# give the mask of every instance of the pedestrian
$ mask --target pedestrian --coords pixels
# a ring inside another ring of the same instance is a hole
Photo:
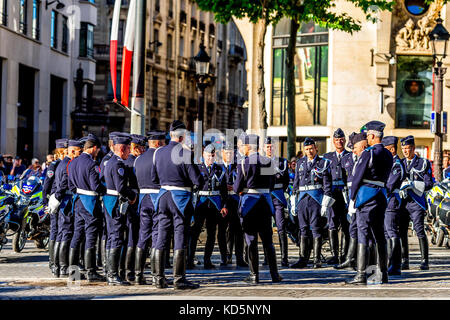
[[[369,237],[376,242],[377,253],[377,263],[381,276],[380,283],[388,283],[386,242],[384,235],[384,215],[387,203],[386,198],[386,185],[393,162],[392,154],[383,147],[382,141],[385,124],[379,121],[370,121],[363,127],[367,134],[368,147],[361,155],[356,164],[352,180],[351,195],[350,199],[352,202],[349,206],[356,208],[356,213],[358,233],[357,262],[357,273],[355,277],[346,281],[349,284],[367,284],[366,267],[366,258],[368,258],[368,253]]]
[[[28,169],[25,170],[22,174],[19,179],[24,180],[28,179],[29,177],[34,176],[38,178],[46,178],[42,176],[42,167],[41,167],[39,159],[35,158],[34,157],[31,161],[31,164]]]
[[[328,232],[331,252],[332,256],[326,261],[327,264],[332,265],[342,263],[348,249],[349,241],[349,224],[347,220],[347,201],[346,196],[347,176],[341,160],[350,152],[345,149],[346,138],[344,132],[340,127],[333,133],[333,143],[336,151],[324,154],[323,157],[331,161],[330,167],[332,178],[332,197],[335,201],[328,216]],[[338,233],[339,229],[341,229],[342,239],[340,246]]]
[[[26,167],[22,162],[22,158],[20,156],[16,156],[14,160],[14,162],[11,169],[10,170],[9,175],[16,177],[20,177],[27,168]],[[9,159],[9,157],[5,157],[5,159]]]
[[[248,258],[250,269],[250,274],[244,281],[254,284],[259,283],[258,234],[261,239],[268,261],[272,282],[280,282],[282,279],[278,272],[276,258],[275,250],[272,239],[273,232],[272,227],[272,216],[274,213],[274,209],[271,197],[271,190],[273,190],[275,173],[270,159],[258,153],[259,141],[259,135],[250,134],[243,137],[242,145],[243,157],[237,166],[237,175],[232,189],[241,196],[239,207],[239,212],[241,224],[243,229],[246,243],[248,247]]]
[[[407,236],[409,221],[412,220],[414,229],[419,241],[421,255],[420,270],[429,270],[428,253],[428,240],[425,232],[424,221],[426,217],[427,204],[425,198],[425,192],[433,188],[431,164],[428,160],[415,154],[415,138],[411,135],[401,139],[401,145],[402,151],[405,156],[402,160],[406,170],[406,177],[401,186],[400,195],[402,199],[402,210],[403,212],[400,223],[401,244],[404,251],[404,267],[409,267],[409,253],[408,249]]]
[[[186,126],[180,120],[175,120],[170,126],[170,136],[171,140],[167,146],[157,149],[154,155],[154,165],[152,169],[153,184],[160,184],[161,188],[157,198],[155,208],[158,212],[158,237],[155,249],[155,266],[156,270],[155,281],[156,288],[167,288],[167,282],[164,274],[165,260],[165,254],[169,248],[170,234],[173,230],[174,242],[174,289],[195,289],[200,287],[186,279],[186,253],[187,237],[191,220],[193,214],[192,195],[193,187],[201,188],[205,182],[196,164],[192,163],[193,155],[188,147],[183,146],[186,136]]]
[[[314,261],[313,268],[321,268],[321,258],[322,236],[324,225],[322,225],[322,217],[326,216],[334,201],[332,197],[332,178],[330,170],[331,161],[318,155],[318,149],[314,140],[310,138],[306,138],[304,142],[304,151],[306,156],[298,160],[296,166],[296,172],[293,190],[299,193],[298,199],[296,204],[299,224],[300,233],[299,260],[290,268],[305,268],[309,260],[312,245],[313,249]]]

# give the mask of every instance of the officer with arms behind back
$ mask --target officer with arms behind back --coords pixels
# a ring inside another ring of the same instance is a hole
[[[273,189],[274,183],[274,170],[275,164],[269,158],[262,156],[257,152],[259,143],[259,136],[250,133],[243,138],[243,152],[246,157],[237,165],[237,176],[233,188],[235,192],[241,195],[239,210],[240,219],[248,249],[248,257],[250,268],[250,274],[244,281],[255,284],[259,283],[258,260],[258,234],[260,236],[269,265],[272,282],[280,282],[282,279],[278,273],[275,250],[272,239],[272,217],[274,210],[270,193]]]
[[[300,243],[299,250],[299,260],[290,268],[305,268],[309,260],[311,250],[310,231],[314,239],[313,245],[314,257],[314,268],[321,268],[321,262],[322,230],[321,220],[321,216],[326,216],[334,201],[332,197],[332,180],[330,169],[330,165],[331,161],[318,155],[318,149],[314,140],[310,138],[306,138],[304,142],[304,151],[306,155],[297,161],[296,168],[296,173],[293,188],[294,192],[299,192],[297,203],[297,210],[298,214]]]
[[[407,136],[401,140],[402,153],[406,156],[401,160],[406,169],[406,178],[403,182],[400,188],[400,195],[403,200],[402,205],[403,211],[401,221],[401,234],[407,235],[402,238],[402,246],[405,246],[405,258],[408,262],[408,253],[407,232],[410,218],[413,222],[413,226],[418,238],[420,247],[421,257],[420,270],[429,270],[428,255],[428,242],[424,227],[424,220],[426,216],[426,212],[427,206],[424,193],[433,187],[431,165],[428,160],[420,157],[415,154],[415,141],[413,136]],[[405,243],[403,243],[403,239],[406,239]]]
[[[386,185],[393,163],[393,158],[391,153],[385,148],[381,142],[385,125],[384,123],[377,121],[370,121],[363,127],[367,134],[367,140],[370,147],[365,150],[361,155],[356,164],[352,180],[350,211],[356,208],[358,233],[357,264],[357,273],[355,277],[346,281],[349,284],[367,284],[366,267],[366,259],[368,256],[368,246],[370,234],[374,236],[378,252],[377,259],[379,269],[381,273],[381,283],[387,283],[388,281],[386,254],[386,243],[384,235],[384,214],[387,206],[386,195]]]
[[[173,229],[174,239],[174,289],[195,289],[199,286],[186,279],[186,244],[191,219],[193,214],[192,196],[193,186],[202,187],[204,182],[203,178],[196,164],[192,163],[192,152],[182,144],[186,138],[186,126],[180,120],[175,120],[170,127],[170,134],[171,140],[168,145],[156,150],[154,157],[154,165],[152,169],[153,184],[162,185],[155,204],[155,210],[158,210],[158,237],[155,249],[155,265],[156,271],[155,282],[156,288],[167,288],[167,282],[164,274],[165,260],[165,254],[169,248],[170,235]]]

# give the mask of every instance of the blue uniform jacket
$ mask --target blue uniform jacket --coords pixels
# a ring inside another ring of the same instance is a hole
[[[393,157],[393,164],[386,186],[389,204],[388,202],[388,209],[398,209],[401,203],[401,199],[398,192],[402,183],[406,176],[406,171],[403,163],[397,155]],[[395,201],[391,198],[395,197],[397,201]]]
[[[43,190],[43,199],[44,205],[47,205],[49,197],[54,193],[55,189],[54,185],[55,177],[55,173],[60,162],[61,162],[59,159],[55,161],[52,161],[46,170],[45,181],[44,179]]]
[[[423,181],[425,184],[425,191],[429,190],[433,187],[432,174],[431,163],[426,159],[419,157],[415,155],[409,167],[407,165],[407,159],[403,157],[402,162],[406,170],[406,177],[411,181]],[[427,210],[427,207],[425,197],[425,193],[420,197],[415,194],[412,190],[408,190],[408,195],[418,204],[425,210]]]
[[[203,187],[199,191],[219,191],[221,195],[213,196],[199,196],[199,200],[197,202],[197,206],[207,201],[211,201],[219,211],[225,206],[228,194],[227,189],[227,182],[226,171],[224,167],[218,164],[214,163],[212,165],[210,171],[208,171],[207,166],[203,163],[198,165],[200,171],[203,177],[204,181]]]
[[[136,159],[134,164],[134,168],[139,190],[140,189],[157,189],[159,192],[160,185],[153,182],[152,175],[154,163],[153,162],[153,156],[156,149],[154,148],[149,148],[148,150],[138,157]],[[140,193],[139,198],[139,205],[146,196],[150,196],[154,207],[158,193],[146,194]]]
[[[347,182],[347,174],[343,164],[343,160],[350,152],[344,149],[341,156],[341,158],[339,161],[335,150],[334,152],[324,153],[323,157],[331,161],[330,168],[333,184],[332,182],[333,188],[332,186],[333,191],[336,189],[342,189],[346,186]]]

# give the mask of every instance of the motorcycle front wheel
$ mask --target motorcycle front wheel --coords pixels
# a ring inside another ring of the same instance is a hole
[[[41,249],[45,249],[47,246],[49,241],[49,237],[48,236],[46,237],[34,240],[34,242],[36,246],[36,248]]]
[[[22,251],[25,246],[27,239],[27,233],[24,227],[25,226],[22,226],[19,231],[14,234],[12,241],[12,247],[13,251],[18,253]]]

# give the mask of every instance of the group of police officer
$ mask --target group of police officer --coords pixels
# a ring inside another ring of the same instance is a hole
[[[153,130],[146,136],[116,132],[109,133],[110,152],[97,164],[96,159],[101,147],[99,139],[92,133],[78,140],[60,139],[55,142],[61,156],[49,166],[44,185],[47,206],[51,219],[49,250],[50,269],[56,277],[72,277],[79,268],[85,269],[83,276],[88,281],[105,281],[111,285],[145,284],[144,271],[148,253],[152,275],[152,284],[158,288],[195,289],[198,285],[186,279],[186,269],[195,268],[195,256],[198,239],[205,222],[207,234],[203,262],[205,270],[215,268],[211,258],[217,236],[222,265],[232,264],[233,247],[237,267],[249,267],[250,273],[245,282],[259,283],[258,235],[262,242],[265,258],[273,282],[280,282],[273,238],[272,217],[276,223],[279,239],[282,267],[288,267],[287,218],[285,214],[288,204],[285,195],[289,185],[289,166],[286,159],[275,156],[275,144],[268,136],[261,147],[258,135],[244,133],[239,136],[236,151],[233,142],[224,142],[221,161],[217,161],[214,144],[204,146],[201,163],[196,164],[184,123],[177,120],[170,125],[170,141],[166,144],[166,132]],[[321,248],[325,238],[329,238],[331,257],[325,262],[338,269],[356,267],[357,275],[347,283],[366,284],[366,266],[377,263],[384,284],[388,281],[388,275],[401,275],[401,269],[409,269],[407,234],[410,218],[418,237],[422,256],[421,269],[428,270],[428,244],[424,229],[425,205],[424,192],[432,187],[430,162],[414,154],[414,138],[410,136],[401,140],[404,159],[397,158],[397,137],[383,137],[384,123],[372,120],[358,133],[350,134],[348,146],[353,152],[345,150],[345,134],[340,128],[332,135],[336,151],[319,156],[315,141],[307,137],[304,142],[305,157],[297,160],[292,192],[299,229],[299,260],[290,268],[306,268],[313,250],[313,268],[321,267]],[[173,249],[173,282],[164,276],[171,245]],[[98,273],[97,264],[103,265],[104,275]]]

